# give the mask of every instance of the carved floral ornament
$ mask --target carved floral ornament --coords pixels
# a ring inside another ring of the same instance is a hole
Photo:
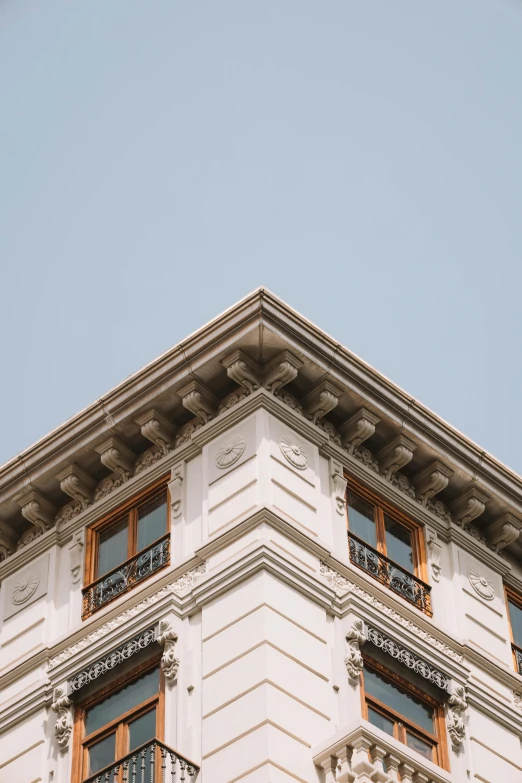
[[[467,574],[469,582],[474,591],[482,598],[487,601],[492,601],[495,597],[495,591],[492,585],[486,577],[479,574],[475,568],[470,567]]]
[[[290,465],[299,470],[305,470],[308,466],[308,460],[302,444],[298,441],[289,437],[284,437],[279,441],[279,445],[281,452]]]
[[[39,572],[30,572],[23,578],[14,584],[11,597],[12,603],[17,605],[21,605],[30,599],[36,591],[40,582],[41,576]]]
[[[221,469],[225,469],[233,465],[240,459],[244,452],[247,444],[245,436],[239,435],[232,441],[227,443],[217,451],[215,462],[216,466]]]

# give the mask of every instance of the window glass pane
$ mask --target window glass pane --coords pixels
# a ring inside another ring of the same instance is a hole
[[[432,750],[433,746],[424,740],[411,733],[408,730],[406,733],[406,742],[407,746],[414,750],[426,758],[432,760]]]
[[[394,722],[390,720],[386,717],[380,713],[368,706],[368,719],[370,723],[379,728],[391,736],[394,736]]]
[[[123,688],[95,706],[87,712],[85,729],[87,736],[125,713],[159,692],[159,668],[155,668],[138,680]]]
[[[511,601],[508,602],[513,639],[514,643],[518,646],[522,648],[522,609]]]
[[[412,538],[412,534],[407,528],[401,525],[385,514],[384,519],[386,535],[386,546],[387,556],[393,561],[409,572],[414,573]]]
[[[156,734],[156,710],[155,708],[129,723],[129,752],[141,746],[141,745],[154,738]]]
[[[100,532],[98,540],[98,565],[97,576],[100,577],[111,571],[127,559],[128,555],[128,517],[126,517],[104,531]]]
[[[167,508],[166,497],[166,492],[162,492],[138,508],[137,552],[147,547],[153,542],[162,536],[166,533]]]
[[[105,767],[115,761],[115,746],[116,734],[114,733],[90,746],[88,750],[89,760],[88,774],[92,775]]]
[[[365,692],[377,699],[407,720],[412,722],[434,735],[434,712],[432,708],[400,689],[390,681],[383,678],[380,674],[364,666],[364,684]]]
[[[367,543],[371,546],[376,547],[377,543],[376,532],[376,528],[374,520],[374,506],[356,495],[348,492],[348,518],[350,531]]]

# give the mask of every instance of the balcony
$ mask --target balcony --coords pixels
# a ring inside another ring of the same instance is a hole
[[[516,644],[512,643],[512,651],[514,656],[516,667],[516,671],[522,676],[522,648],[518,647]]]
[[[349,551],[350,561],[387,587],[418,608],[428,616],[432,617],[431,600],[430,593],[432,588],[414,575],[403,569],[352,533],[348,532]]]
[[[113,764],[105,767],[94,775],[85,780],[84,783],[193,783],[198,775],[199,767],[173,750],[157,739],[152,739]]]
[[[313,762],[322,772],[320,779],[325,783],[352,783],[371,781],[378,783],[417,783],[457,783],[454,777],[449,773],[366,721],[360,719],[348,733],[341,732],[313,750]]]
[[[111,601],[130,590],[137,584],[167,565],[170,560],[170,533],[167,533],[148,548],[138,553],[108,574],[97,580],[83,590],[83,598],[82,621]]]

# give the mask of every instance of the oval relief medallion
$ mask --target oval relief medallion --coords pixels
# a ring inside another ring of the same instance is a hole
[[[468,574],[468,579],[474,591],[483,599],[489,601],[494,599],[495,595],[494,588],[485,576],[481,576],[475,569],[469,567]]]
[[[17,605],[22,604],[31,598],[37,589],[40,582],[40,574],[36,572],[31,573],[25,578],[16,583],[13,588],[11,599],[13,603]]]
[[[299,470],[305,470],[308,465],[308,460],[301,444],[293,440],[286,438],[282,438],[279,443],[280,449],[286,460],[294,467]]]
[[[224,469],[229,467],[239,460],[245,450],[247,442],[245,436],[239,436],[232,442],[227,444],[218,451],[215,460],[216,466],[221,469]]]

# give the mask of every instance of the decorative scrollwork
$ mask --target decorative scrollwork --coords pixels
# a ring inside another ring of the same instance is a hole
[[[423,659],[419,657],[380,631],[372,627],[368,627],[367,632],[367,637],[370,642],[408,667],[443,690],[449,691],[451,679],[441,671],[437,669]]]
[[[427,615],[432,616],[430,593],[431,588],[414,575],[407,572],[353,534],[348,532],[350,561],[370,575],[414,605]]]

